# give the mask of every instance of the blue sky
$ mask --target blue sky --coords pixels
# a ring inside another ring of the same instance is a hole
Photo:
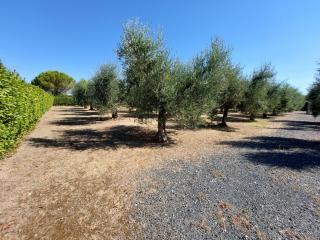
[[[270,62],[274,65],[279,80],[285,80],[305,93],[308,87],[314,79],[315,71],[320,58],[320,0],[247,0],[175,1],[171,0],[157,1],[142,1],[64,0],[31,0],[27,1],[3,0],[1,4],[0,57],[8,68],[14,68],[29,82],[39,73],[46,70],[57,70],[65,72],[76,79],[89,78],[94,74],[100,64],[110,62],[119,63],[115,53],[121,34],[123,24],[129,19],[138,18],[151,26],[154,30],[161,29],[164,35],[166,44],[173,57],[178,57],[186,62],[207,47],[213,37],[220,36],[233,50],[233,58],[235,63],[239,63],[247,74],[264,63]]]

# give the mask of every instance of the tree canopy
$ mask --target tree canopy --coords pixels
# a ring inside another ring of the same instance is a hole
[[[172,98],[173,86],[170,76],[170,63],[167,50],[165,48],[160,34],[156,35],[152,34],[148,28],[148,27],[136,21],[131,21],[126,24],[117,52],[118,55],[123,64],[126,85],[127,87],[127,95],[128,104],[136,109],[139,114],[151,113],[154,111],[158,111],[158,129],[157,138],[159,142],[167,142],[166,127],[166,122],[168,107]]]
[[[242,75],[241,70],[238,66],[234,66],[230,65],[225,67],[224,71],[224,75],[222,79],[221,88],[218,95],[218,103],[221,109],[223,109],[223,115],[222,119],[221,126],[226,127],[227,125],[227,118],[229,110],[238,106],[242,99],[244,94],[245,88],[244,80]]]
[[[271,65],[267,64],[262,66],[259,70],[253,72],[252,76],[250,80],[248,88],[245,94],[245,111],[249,113],[251,118],[249,119],[254,120],[257,113],[267,111],[268,107],[268,84],[270,80],[271,82],[275,75],[275,73],[272,68]]]
[[[93,102],[93,106],[97,108],[101,114],[104,114],[107,110],[116,108],[116,105],[118,100],[119,86],[119,82],[115,65],[111,64],[105,64],[100,66],[99,70],[97,72],[91,80],[90,89],[92,97]]]
[[[157,114],[158,122],[158,130],[155,138],[160,142],[167,142],[166,123],[168,118],[175,120],[184,127],[193,128],[206,124],[208,116],[211,120],[216,119],[218,112],[222,113],[222,119],[220,126],[227,127],[228,114],[230,110],[240,110],[249,115],[252,121],[259,113],[266,117],[269,113],[273,114],[300,109],[304,101],[304,97],[299,91],[288,84],[277,81],[275,71],[270,64],[262,65],[259,70],[254,71],[250,77],[244,76],[240,65],[233,62],[231,49],[219,37],[212,40],[210,46],[187,63],[183,63],[178,59],[172,60],[168,51],[165,46],[161,33],[154,33],[145,25],[137,21],[130,21],[124,26],[117,52],[118,57],[122,64],[122,71],[119,75],[114,64],[102,65],[96,74],[88,81],[82,80],[77,83],[72,91],[76,103],[83,106],[89,104],[91,108],[96,108],[102,115],[110,109],[116,110],[119,104],[124,104],[134,111],[137,117],[144,118]],[[314,110],[316,105],[314,100]]]
[[[31,84],[38,86],[46,91],[51,93],[54,95],[64,94],[65,93],[72,88],[75,81],[73,78],[64,73],[56,71],[47,71],[41,73],[36,77],[32,80]]]
[[[313,115],[316,117],[320,114],[320,69],[318,69],[317,72],[315,81],[310,88],[307,96],[307,100],[308,100],[311,106],[311,110]]]
[[[72,88],[72,93],[75,103],[78,105],[85,107],[89,104],[88,89],[88,81],[83,79],[80,80],[80,81],[75,84],[73,90]]]
[[[214,116],[217,112],[217,108],[221,107],[226,109],[223,120],[225,126],[226,124],[226,117],[229,109],[237,105],[240,100],[243,90],[241,78],[241,68],[232,65],[231,58],[231,52],[221,39],[217,38],[210,43],[210,48],[194,58],[191,64],[187,64],[184,66],[179,62],[174,65],[172,77],[174,80],[176,88],[176,99],[175,106],[178,120],[185,126],[190,127],[195,127],[203,122],[203,114],[209,112]]]

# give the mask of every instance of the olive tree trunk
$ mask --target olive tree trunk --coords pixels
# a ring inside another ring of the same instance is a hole
[[[227,119],[228,115],[229,107],[225,107],[223,108],[223,112],[222,123],[221,121],[220,126],[224,127],[228,127],[227,123]]]
[[[163,143],[167,142],[166,124],[166,111],[164,106],[162,104],[159,109],[158,118],[158,131],[156,135],[156,140],[161,143]]]
[[[112,109],[112,119],[114,119],[118,118],[118,113],[117,109]]]

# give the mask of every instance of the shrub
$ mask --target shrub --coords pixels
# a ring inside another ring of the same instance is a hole
[[[14,147],[19,139],[33,127],[40,118],[52,105],[53,101],[53,97],[38,87],[25,83],[17,73],[9,71],[1,63],[0,68],[0,145],[0,157],[3,157],[8,150]]]
[[[57,95],[59,96],[54,96],[54,100],[53,105],[56,106],[66,106],[75,105],[75,102],[73,97],[72,96],[64,95]]]

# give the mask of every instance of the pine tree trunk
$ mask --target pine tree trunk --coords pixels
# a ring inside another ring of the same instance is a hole
[[[161,143],[163,143],[167,142],[166,124],[166,113],[165,108],[162,104],[159,109],[158,118],[158,131],[156,135],[156,140]]]
[[[227,119],[229,108],[228,107],[224,107],[223,112],[222,123],[221,121],[220,126],[224,127],[228,127],[227,124]]]

